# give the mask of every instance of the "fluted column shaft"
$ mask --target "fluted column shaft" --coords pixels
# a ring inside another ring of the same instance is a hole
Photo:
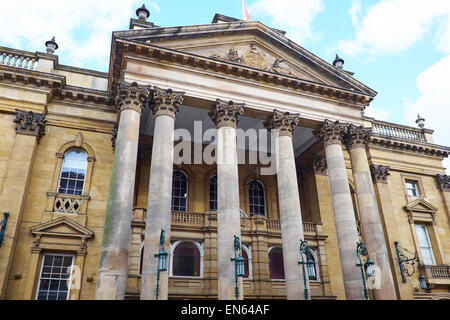
[[[356,253],[357,244],[359,240],[353,206],[342,148],[341,142],[342,138],[346,131],[346,126],[338,122],[334,123],[326,120],[322,127],[318,130],[314,132],[317,137],[324,142],[327,165],[328,165],[328,174],[337,234],[344,285],[347,300],[364,300],[364,288],[359,267],[355,266],[359,262]]]
[[[298,124],[299,116],[280,112],[275,110],[271,119],[266,123],[266,127],[272,130],[272,134],[275,138],[275,151],[277,155],[277,177],[279,201],[282,246],[287,298],[289,300],[305,300],[305,287],[302,267],[297,263],[301,261],[300,246],[300,242],[304,237],[298,185],[293,144],[293,136],[294,126]],[[306,288],[309,292],[309,280],[307,279],[306,284]]]
[[[157,272],[158,259],[154,256],[159,252],[161,228],[165,231],[165,238],[164,249],[170,252],[171,206],[173,167],[174,133],[175,119],[179,111],[179,107],[182,103],[184,93],[180,92],[173,92],[171,89],[165,90],[155,87],[154,96],[151,107],[155,117],[155,127],[154,131],[150,175],[144,249],[142,276],[141,300],[152,300],[156,299],[157,280],[158,270]],[[168,300],[168,271],[160,272],[159,285],[158,300]]]
[[[234,255],[234,236],[241,237],[239,190],[238,163],[236,145],[236,129],[239,119],[243,113],[243,104],[237,104],[232,102],[226,103],[218,99],[214,110],[210,112],[210,116],[215,123],[218,129],[217,162],[217,189],[218,193],[217,206],[217,233],[218,255],[218,300],[235,300],[235,267],[234,262],[230,260]],[[239,290],[239,299],[243,300],[243,281],[241,277],[238,284]]]
[[[364,236],[364,240],[369,252],[370,257],[378,268],[379,274],[375,275],[380,278],[379,288],[373,288],[374,298],[377,300],[393,300],[397,299],[390,263],[389,256],[382,224],[369,166],[365,147],[370,137],[370,131],[361,127],[357,127],[353,125],[349,125],[347,137],[347,144],[350,155],[353,176],[361,224]]]
[[[150,89],[140,87],[135,83],[128,85],[121,82],[118,89],[118,95],[115,101],[120,113],[120,117],[108,198],[100,261],[97,284],[96,300],[124,300],[128,276],[128,249],[130,240],[132,212],[139,133],[140,116],[145,102],[150,94]]]

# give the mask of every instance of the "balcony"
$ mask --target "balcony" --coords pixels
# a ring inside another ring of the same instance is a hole
[[[429,284],[432,285],[450,285],[450,266],[446,265],[434,266],[425,265],[427,266],[424,266],[425,270],[425,275]]]
[[[172,212],[171,225],[172,230],[201,230],[205,228],[217,229],[217,216],[216,212],[197,213],[195,212]],[[243,233],[252,231],[267,232],[270,234],[281,236],[281,225],[279,220],[268,219],[262,216],[252,216],[254,217],[247,218],[241,217],[241,229]],[[305,237],[326,238],[323,234],[321,224],[309,222],[303,222],[303,228]],[[137,226],[138,225],[145,226],[146,216],[146,209],[142,208],[135,208],[133,211],[133,224]]]

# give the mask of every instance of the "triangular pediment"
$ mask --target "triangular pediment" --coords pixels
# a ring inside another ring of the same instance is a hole
[[[140,43],[150,44],[202,57],[233,63],[279,75],[287,76],[315,83],[353,91],[360,94],[374,97],[376,92],[358,81],[345,71],[338,69],[328,62],[324,61],[287,38],[278,30],[270,28],[257,21],[245,22],[239,20],[232,22],[222,22],[205,25],[159,28],[152,28],[113,32],[113,38]]]
[[[37,235],[48,235],[72,237],[76,237],[88,239],[92,237],[95,234],[90,230],[69,218],[65,217],[62,217],[57,219],[39,224],[30,228],[32,234]]]
[[[405,210],[411,212],[419,212],[434,213],[438,211],[438,208],[436,207],[432,204],[425,200],[421,198],[418,199],[410,203],[406,206],[405,205]]]

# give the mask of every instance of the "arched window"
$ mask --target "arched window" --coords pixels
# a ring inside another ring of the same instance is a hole
[[[247,279],[252,277],[251,266],[251,252],[249,248],[243,245],[242,246],[242,255],[245,260],[244,264],[244,268],[245,274],[244,278]]]
[[[316,253],[314,249],[311,249],[312,252],[308,252],[307,259],[306,261],[310,261],[314,262],[312,264],[308,264],[307,267],[309,280],[313,280],[314,281],[319,280],[318,275],[317,268],[317,264]]]
[[[174,171],[173,175],[172,188],[172,211],[178,211],[187,212],[187,203],[188,183],[187,176],[183,172],[179,171]]]
[[[210,211],[217,211],[217,176],[212,176],[210,179],[209,195]]]
[[[58,193],[72,195],[82,195],[85,182],[85,178],[88,165],[88,157],[87,153],[81,150],[69,150],[64,156],[59,182]]]
[[[180,242],[176,243],[173,249],[172,266],[172,275],[175,276],[201,277],[201,253],[198,247],[194,243],[185,241],[187,242]]]
[[[272,248],[269,252],[269,260],[270,278],[274,280],[281,279],[285,279],[284,268],[283,256],[282,249],[280,248]]]
[[[251,216],[258,215],[264,215],[266,214],[265,209],[265,201],[264,188],[262,184],[258,181],[254,180],[249,183],[249,196],[250,210],[250,214]]]

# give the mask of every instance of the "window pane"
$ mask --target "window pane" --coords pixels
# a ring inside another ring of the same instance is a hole
[[[187,194],[188,192],[187,187],[188,183],[186,175],[180,171],[176,171],[173,173],[172,190],[172,211],[187,211]]]
[[[282,251],[280,248],[275,248],[270,251],[269,256],[269,260],[270,278],[273,279],[285,279],[284,268],[283,256]]]
[[[87,159],[87,155],[85,152],[78,150],[73,150],[65,154],[61,172],[61,178],[59,182],[59,187],[58,189],[60,193],[69,194],[74,194],[81,195],[83,190],[85,176],[87,168],[88,163]]]
[[[242,255],[245,260],[244,264],[244,268],[245,274],[244,278],[249,278],[249,261],[248,256],[245,250],[242,250]]]
[[[200,253],[198,249],[194,244],[187,242],[178,245],[175,249],[173,255],[173,276],[200,276]]]
[[[265,206],[264,189],[261,183],[255,180],[254,180],[250,182],[249,187],[249,197],[250,211],[250,215],[265,215]]]
[[[36,298],[39,300],[50,300],[67,299],[68,287],[67,279],[70,279],[70,274],[73,261],[73,257],[69,256],[45,255],[43,262],[43,267],[41,272],[38,292]]]

